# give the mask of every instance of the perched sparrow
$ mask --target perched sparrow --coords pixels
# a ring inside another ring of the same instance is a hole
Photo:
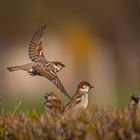
[[[64,107],[61,102],[58,98],[54,92],[49,92],[51,93],[46,93],[44,97],[45,99],[44,105],[45,113],[54,113],[52,112],[57,113],[62,113],[64,108]]]
[[[123,109],[125,114],[125,116],[130,116],[134,114],[136,110],[136,109],[140,107],[140,95],[132,95],[129,103],[128,106]]]
[[[134,106],[140,104],[140,95],[132,95],[131,98],[129,105],[132,106]]]
[[[71,101],[65,106],[64,112],[69,110],[73,110],[86,109],[88,104],[88,93],[91,88],[93,88],[93,86],[87,82],[85,81],[83,81],[79,83],[76,94],[72,97]]]
[[[10,72],[14,71],[21,70],[27,71],[30,75],[34,76],[37,75],[44,76],[55,84],[59,90],[60,89],[68,98],[71,98],[67,92],[58,78],[56,73],[62,70],[63,66],[64,67],[66,66],[62,63],[58,61],[48,61],[45,57],[43,53],[43,47],[42,40],[44,32],[45,28],[46,30],[46,25],[44,25],[35,32],[30,42],[28,51],[29,53],[29,57],[33,62],[34,63],[30,63],[23,65],[19,66],[7,67],[7,68]]]

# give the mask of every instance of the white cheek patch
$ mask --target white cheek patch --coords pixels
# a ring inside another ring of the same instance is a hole
[[[54,96],[48,96],[47,100],[53,100],[58,98]]]
[[[55,65],[54,64],[54,69],[55,67],[58,71],[62,69],[63,68]]]
[[[89,87],[85,85],[84,84],[83,88],[80,88],[80,91],[83,92],[88,92],[89,91]]]
[[[39,55],[40,54],[41,57],[43,55],[43,51],[40,51]]]

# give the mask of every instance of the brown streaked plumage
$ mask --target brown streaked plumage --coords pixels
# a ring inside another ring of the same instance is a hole
[[[29,44],[28,52],[29,56],[30,59],[34,62],[44,63],[44,64],[48,62],[45,57],[43,53],[43,46],[42,41],[43,43],[42,39],[44,34],[44,30],[46,29],[46,25],[43,26],[36,31],[33,36]]]
[[[58,61],[48,61],[45,56],[43,52],[43,45],[42,41],[43,43],[42,39],[44,34],[44,30],[46,29],[46,25],[44,25],[35,32],[29,44],[29,48],[28,51],[29,57],[32,61],[40,64],[46,67],[52,71],[54,71],[56,73],[62,70],[63,66],[64,68],[65,66],[62,62]]]
[[[21,69],[27,71],[27,72],[31,71],[32,67],[32,65],[38,64],[43,65],[43,66],[48,68],[50,70],[56,73],[62,70],[65,66],[62,62],[58,61],[48,61],[44,55],[43,50],[43,46],[42,41],[43,43],[42,39],[44,34],[44,30],[46,29],[46,25],[42,26],[34,33],[34,34],[29,44],[28,52],[29,56],[29,58],[35,63],[29,63],[24,65],[11,67],[6,68],[10,71],[16,71]],[[32,75],[34,75],[33,73]]]
[[[49,92],[51,93],[46,93],[44,97],[45,99],[44,105],[45,113],[51,113],[49,112],[53,113],[51,112],[58,113],[62,113],[64,109],[64,106],[63,105],[54,92]]]
[[[123,109],[126,116],[128,116],[132,114],[137,110],[135,109],[140,109],[140,95],[136,94],[134,95],[132,95],[129,102],[128,106]]]
[[[35,73],[39,74],[38,75],[46,77],[46,78],[52,82],[53,82],[54,85],[63,93],[65,93],[63,94],[69,98],[71,98],[67,92],[63,85],[56,74],[57,73],[53,73],[55,72],[49,70],[45,67],[41,65],[38,64],[34,66],[34,69]]]
[[[29,53],[29,57],[33,62],[34,63],[30,63],[23,65],[19,66],[7,67],[7,68],[10,72],[19,70],[23,70],[27,72],[31,75],[33,76],[37,75],[44,76],[55,84],[59,90],[60,89],[70,100],[70,97],[67,92],[63,86],[61,82],[58,78],[56,74],[57,72],[61,71],[64,66],[65,68],[65,66],[62,62],[58,61],[51,61],[53,62],[46,60],[46,59],[43,53],[43,51],[42,38],[44,34],[44,30],[46,29],[46,25],[44,25],[35,32],[30,42],[28,51]]]
[[[93,86],[87,82],[85,81],[83,81],[79,83],[76,93],[72,98],[70,102],[65,106],[64,112],[71,110],[73,110],[86,109],[86,108],[88,104],[88,93],[91,87],[92,89],[93,87]]]

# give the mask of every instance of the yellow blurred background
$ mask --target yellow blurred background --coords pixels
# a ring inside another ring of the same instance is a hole
[[[73,0],[69,1],[59,0],[40,0],[20,1],[16,0],[10,1],[6,0],[4,1],[0,0],[0,5],[0,76],[1,74],[0,83],[0,93],[3,104],[17,103],[21,98],[25,103],[27,99],[30,105],[34,103],[42,104],[43,100],[43,96],[46,92],[55,91],[66,104],[68,100],[63,96],[51,82],[42,77],[37,76],[33,77],[29,76],[26,72],[21,71],[10,73],[5,67],[24,64],[31,62],[28,56],[28,45],[33,33],[41,26],[48,23],[48,27],[43,40],[44,46],[44,52],[48,60],[53,60],[62,61],[66,66],[58,75],[67,90],[71,96],[75,93],[78,83],[83,80],[87,80],[96,87],[90,92],[90,103],[89,108],[93,104],[104,106],[115,107],[124,106],[128,103],[129,99],[132,94],[140,93],[140,0],[105,0],[107,1],[99,0],[87,0],[89,1],[79,0],[75,1]]]

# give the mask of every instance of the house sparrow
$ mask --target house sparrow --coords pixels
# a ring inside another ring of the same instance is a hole
[[[58,98],[54,92],[49,92],[51,93],[46,93],[44,96],[45,100],[44,105],[45,113],[54,113],[52,112],[57,113],[62,113],[64,109],[64,107],[61,102]]]
[[[126,117],[127,115],[129,117],[130,116],[131,117],[139,107],[140,110],[140,95],[132,95],[129,103],[128,106],[123,109]]]
[[[70,102],[65,106],[64,112],[70,110],[79,110],[83,109],[82,110],[87,108],[88,102],[88,93],[91,88],[93,88],[93,86],[87,82],[85,81],[83,81],[79,83],[76,93],[72,98]]]
[[[60,89],[69,99],[71,98],[63,86],[61,82],[58,78],[56,73],[62,70],[63,66],[64,68],[65,66],[62,62],[56,61],[48,61],[45,57],[43,53],[43,47],[42,40],[44,33],[45,28],[46,30],[46,25],[44,25],[35,32],[30,42],[28,50],[29,54],[29,58],[33,61],[33,63],[29,63],[24,65],[19,66],[7,67],[7,68],[10,72],[14,71],[21,70],[27,71],[30,75],[35,76],[35,75],[44,76],[55,84],[59,90]],[[52,76],[54,77],[51,77]]]
[[[131,106],[135,106],[139,104],[140,104],[140,95],[132,95],[131,98],[129,105]]]
[[[29,44],[28,52],[29,56],[29,58],[35,63],[29,63],[24,65],[11,67],[6,68],[10,71],[12,71],[21,70],[19,69],[26,71],[31,74],[33,71],[33,66],[37,64],[43,65],[44,66],[56,73],[62,70],[63,66],[64,68],[65,66],[62,62],[58,61],[48,61],[44,55],[43,52],[43,48],[42,39],[44,34],[45,28],[46,30],[46,25],[44,25],[35,32]]]

